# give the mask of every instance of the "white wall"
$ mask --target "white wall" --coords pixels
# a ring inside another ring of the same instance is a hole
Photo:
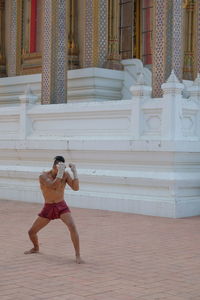
[[[183,99],[181,94],[183,87],[172,72],[170,79],[163,85],[164,97],[159,99],[151,99],[151,87],[145,84],[145,77],[140,75],[131,89],[132,100],[103,101],[49,105],[40,105],[36,96],[29,90],[20,97],[18,106],[0,106],[0,183],[1,199],[43,202],[38,183],[38,176],[42,171],[50,168],[55,155],[63,155],[67,161],[76,163],[80,179],[80,191],[76,192],[66,189],[66,199],[71,206],[94,208],[152,215],[170,217],[182,217],[200,214],[200,123],[199,78],[195,81],[189,92],[191,96],[189,99]]]

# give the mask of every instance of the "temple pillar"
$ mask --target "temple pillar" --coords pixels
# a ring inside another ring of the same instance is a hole
[[[159,0],[154,2],[153,28],[153,58],[152,71],[153,75],[152,79],[153,91],[153,96],[156,97],[161,97],[162,95],[162,91],[161,86],[165,81],[165,66],[166,54],[165,50],[166,42],[166,36],[165,32],[167,23],[166,17],[167,7],[167,0]]]
[[[108,28],[108,0],[79,0],[79,16],[80,14],[79,23],[79,36],[81,52],[80,53],[80,63],[81,67],[85,68],[90,67],[102,67],[106,61],[107,55],[108,31],[107,26]]]
[[[112,69],[116,69],[120,70],[124,68],[123,67],[121,63],[120,64],[121,56],[119,53],[119,37],[120,17],[120,0],[110,0],[109,3],[109,7],[108,12],[109,10],[108,35],[108,50],[107,61],[105,65],[105,67]]]
[[[162,97],[162,92],[161,85],[165,82],[172,70],[174,71],[179,80],[182,80],[183,68],[183,4],[182,0],[159,0],[154,2],[153,35],[153,69],[152,67],[153,75],[153,97]]]
[[[166,79],[170,75],[172,70],[174,70],[174,72],[177,77],[181,82],[183,78],[183,60],[184,50],[183,52],[184,46],[184,34],[183,36],[184,28],[184,19],[183,8],[183,4],[182,0],[173,0],[173,18],[172,39],[172,55],[171,68],[170,72],[166,75]]]
[[[67,7],[66,0],[43,0],[44,20],[43,45],[43,51],[42,74],[42,104],[65,103],[67,102],[67,69],[68,65],[67,60],[67,47],[68,43],[67,24],[66,18],[67,12]]]
[[[200,0],[196,0],[195,9],[195,57],[195,63],[194,61],[195,69],[195,77],[197,77],[197,74],[200,73]]]
[[[6,76],[6,66],[5,49],[5,0],[0,0],[0,77],[2,77]]]
[[[21,35],[20,37],[21,31],[21,21],[22,1],[20,0],[6,0],[5,3],[5,13],[6,17],[5,22],[5,30],[6,34],[5,39],[6,64],[7,74],[9,76],[15,76],[20,74],[21,60]]]

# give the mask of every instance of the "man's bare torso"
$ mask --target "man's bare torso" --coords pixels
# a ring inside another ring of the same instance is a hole
[[[48,172],[43,172],[43,173],[40,177],[40,184],[41,190],[43,194],[45,201],[45,203],[57,203],[64,200],[64,192],[67,181],[67,175],[66,171],[59,183],[56,187],[50,186],[45,185],[47,184],[43,184],[43,180],[45,180],[47,183],[48,180],[51,181],[55,179],[52,175],[50,170],[49,172]]]

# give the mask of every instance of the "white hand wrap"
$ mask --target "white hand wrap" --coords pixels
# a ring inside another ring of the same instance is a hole
[[[62,179],[63,175],[65,171],[66,166],[65,165],[65,164],[61,162],[57,165],[58,171],[56,178],[58,178]]]
[[[78,176],[76,168],[75,168],[71,169],[71,170],[73,174],[74,179],[78,179]]]

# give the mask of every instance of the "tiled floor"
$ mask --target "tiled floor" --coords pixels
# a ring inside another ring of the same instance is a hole
[[[82,256],[86,263],[81,265],[74,264],[74,253],[67,228],[60,220],[53,221],[39,233],[41,253],[32,255],[24,255],[23,252],[31,247],[28,237],[27,231],[41,208],[41,204],[36,204],[8,201],[0,201],[0,300],[38,300],[42,299],[55,300],[153,300],[161,299],[174,300],[200,300],[200,217],[181,219],[171,219],[95,210],[72,208],[72,213],[78,228],[81,242]]]

